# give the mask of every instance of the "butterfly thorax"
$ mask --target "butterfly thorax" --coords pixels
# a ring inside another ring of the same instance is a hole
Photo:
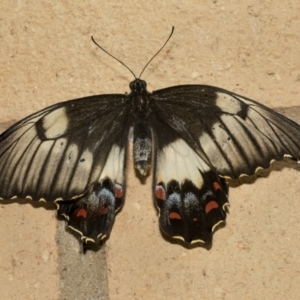
[[[130,86],[131,92],[129,96],[131,98],[132,104],[132,111],[133,115],[137,118],[143,118],[147,117],[149,113],[150,97],[149,98],[150,93],[147,91],[146,86],[146,82],[142,80],[138,79],[136,79],[130,83]]]
[[[152,136],[151,131],[148,120],[148,116],[150,112],[150,93],[146,89],[146,82],[140,79],[136,79],[130,83],[131,92],[129,96],[132,102],[132,113],[135,117],[134,126],[133,151],[134,163],[135,167],[141,175],[145,176],[149,170],[151,166],[152,156]]]

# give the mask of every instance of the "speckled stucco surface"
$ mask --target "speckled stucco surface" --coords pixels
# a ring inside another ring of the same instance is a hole
[[[0,3],[0,117],[1,129],[29,114],[53,103],[95,94],[128,92],[132,76],[126,69],[95,47],[90,40],[91,34],[110,52],[122,60],[137,74],[165,40],[174,25],[176,30],[168,45],[143,74],[150,91],[178,84],[207,84],[221,87],[256,100],[273,108],[286,107],[285,113],[299,121],[300,114],[294,107],[300,106],[300,73],[299,52],[300,1],[259,0],[241,1],[112,1],[61,1],[53,3],[45,1],[4,1]],[[151,195],[151,176],[142,184],[134,175],[132,163],[129,163],[125,206],[118,215],[110,238],[103,248],[83,254],[74,236],[63,230],[65,224],[55,218],[55,210],[41,205],[34,207],[29,202],[0,202],[0,299],[224,299],[298,299],[300,290],[300,245],[298,241],[300,236],[299,205],[300,183],[299,170],[294,164],[273,166],[273,171],[241,184],[232,182],[229,200],[231,205],[226,226],[215,233],[213,245],[210,249],[199,247],[189,249],[164,239],[159,232],[157,214]]]

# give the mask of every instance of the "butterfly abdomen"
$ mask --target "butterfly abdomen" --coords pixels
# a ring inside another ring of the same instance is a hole
[[[133,149],[134,163],[135,167],[143,177],[147,174],[151,166],[152,156],[152,137],[151,130],[147,121],[139,118],[135,123],[134,130]]]

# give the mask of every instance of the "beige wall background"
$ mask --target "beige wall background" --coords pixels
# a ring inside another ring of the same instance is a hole
[[[150,91],[178,84],[207,84],[221,87],[256,100],[273,108],[300,106],[300,92],[300,3],[296,0],[272,0],[150,1],[50,1],[2,0],[0,6],[0,121],[3,129],[14,122],[44,107],[61,101],[96,94],[129,92],[128,84],[133,78],[127,70],[96,47],[90,40],[91,35],[111,53],[123,61],[138,75],[146,63],[165,41],[171,30],[171,26],[175,26],[175,33],[166,47],[143,74]],[[150,177],[143,186],[129,168],[126,204],[116,221],[110,238],[102,249],[83,255],[74,236],[56,228],[64,225],[55,218],[55,211],[44,206],[15,201],[0,203],[0,299],[298,299],[300,290],[300,242],[299,200],[300,186],[299,169],[293,166],[289,168],[278,167],[268,175],[231,188],[229,198],[231,206],[226,226],[215,233],[213,246],[209,249],[198,247],[190,249],[165,240],[158,229],[157,213],[153,205]],[[294,118],[300,116],[293,108]]]

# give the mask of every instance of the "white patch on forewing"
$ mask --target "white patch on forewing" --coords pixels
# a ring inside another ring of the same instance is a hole
[[[42,174],[44,179],[45,185],[46,187],[48,184],[48,188],[50,188],[53,181],[57,175],[56,172],[59,167],[62,157],[67,145],[67,139],[63,138],[61,138],[52,143],[51,145],[48,141],[48,156],[47,154],[47,150],[44,151],[44,157],[48,160],[42,163],[46,164],[42,167],[44,167],[44,173]],[[48,190],[44,192],[46,193],[50,193],[52,191]]]
[[[76,167],[79,153],[78,145],[74,143],[69,145],[68,145],[65,151],[64,156],[62,159],[62,163],[60,166],[60,171],[58,175],[58,179],[55,181],[59,183],[58,192],[63,193],[63,192],[65,188],[70,182],[72,178],[73,172]]]
[[[107,159],[104,167],[98,180],[100,181],[106,178],[108,178],[112,180],[112,182],[116,183],[123,183],[124,158],[125,150],[116,145],[113,145],[110,151],[109,155]]]
[[[179,139],[174,142],[168,145],[158,152],[157,164],[156,179],[157,183],[163,182],[167,183],[171,180],[175,180],[181,183],[186,179],[190,180],[199,188],[201,188],[203,183],[203,179],[200,171],[203,172],[210,170],[210,168],[200,156],[198,156],[196,152],[188,146],[188,144],[183,139]]]
[[[222,153],[216,145],[216,140],[215,140],[208,134],[204,132],[199,138],[199,140],[200,144],[204,151],[206,153],[213,164],[218,166],[218,169],[226,169],[226,170],[230,169],[230,167],[227,161],[224,157]]]
[[[239,101],[233,97],[225,93],[219,92],[215,93],[217,94],[216,104],[222,111],[234,114],[237,114],[241,109],[241,105],[240,101]]]
[[[29,187],[33,187],[36,189],[41,188],[37,185],[41,181],[42,185],[45,180],[49,183],[52,182],[53,178],[45,177],[41,172],[43,168],[45,162],[45,158],[47,158],[47,154],[48,154],[50,149],[52,148],[54,141],[46,141],[40,144],[36,143],[35,148],[36,146],[37,151],[32,153],[34,153],[33,159],[30,162],[30,168],[28,168],[28,171],[27,176],[25,179],[22,175],[21,177],[24,181],[23,186],[24,184],[24,190],[28,188]],[[28,163],[30,158],[31,157],[28,157]],[[25,161],[24,164],[25,166]]]
[[[32,123],[27,123],[29,124],[23,124],[18,126],[16,131],[14,131],[5,138],[5,144],[4,142],[0,149],[1,163],[2,163],[6,164],[6,160],[3,155],[6,155],[12,153],[12,151],[14,151],[15,152],[19,150],[14,148],[24,147],[23,148],[23,149],[27,147],[29,141],[33,140],[37,135],[36,129]],[[17,147],[13,147],[13,150],[10,150],[7,153],[7,149],[9,149],[13,144],[17,144],[19,146]],[[38,118],[35,118],[34,121],[38,121]]]
[[[23,190],[25,190],[26,184],[29,180],[29,186],[31,183],[31,179],[29,179],[30,175],[35,172],[31,170],[35,170],[35,166],[33,163],[35,155],[41,144],[41,141],[37,138],[39,137],[35,137],[30,143],[26,149],[23,153],[18,162],[18,167],[15,169],[14,174],[14,178],[15,178],[19,181],[18,186],[21,187],[23,186]],[[11,186],[15,186],[16,184],[12,179]],[[38,164],[43,165],[42,161],[39,161]]]
[[[36,132],[34,128],[29,127],[27,130],[22,133],[24,134],[20,136],[17,141],[13,141],[7,140],[7,144],[10,143],[9,147],[2,146],[5,150],[1,153],[0,168],[1,172],[0,174],[1,182],[5,181],[7,185],[8,187],[12,187],[13,181],[16,185],[15,181],[18,176],[18,172],[14,172],[19,168],[19,163],[24,156],[29,145],[29,142],[35,140],[36,136]],[[11,179],[9,183],[6,178],[12,178],[13,175],[15,177]],[[3,183],[2,186],[3,189]]]
[[[84,189],[86,185],[89,178],[90,174],[93,164],[93,155],[90,151],[86,149],[81,155],[77,164],[75,173],[72,179],[72,183],[70,187],[70,190]]]
[[[43,129],[45,130],[44,134],[47,139],[53,139],[58,137],[62,135],[66,132],[68,125],[68,120],[65,109],[64,107],[57,109],[47,115],[42,119],[43,123]]]
[[[243,128],[235,118],[233,118],[229,115],[224,115],[221,117],[222,123],[218,121],[213,125],[212,132],[212,137],[206,133],[204,133],[199,137],[199,141],[204,151],[207,155],[213,165],[224,172],[229,172],[233,166],[233,168],[238,169],[245,164],[244,157],[243,155],[245,154],[249,162],[253,164],[255,163],[257,152],[249,139],[248,135],[246,135]],[[234,143],[231,136],[234,136],[239,142],[239,143],[243,149],[243,153],[240,152],[240,149],[236,143]],[[230,135],[224,127],[230,128]]]

